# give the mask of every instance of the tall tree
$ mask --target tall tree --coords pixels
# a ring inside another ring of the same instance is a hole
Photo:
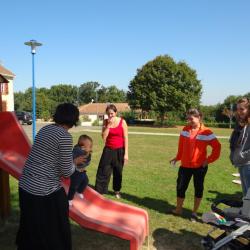
[[[106,87],[103,86],[98,90],[97,95],[97,101],[100,102],[111,103],[126,102],[126,92],[123,90],[118,89],[115,85],[110,85],[112,86]]]
[[[92,81],[88,82],[81,84],[78,90],[78,98],[79,104],[85,104],[89,103],[93,101],[96,101],[97,97],[97,88],[101,85],[97,82]]]
[[[68,102],[71,103],[76,103],[77,99],[77,87],[72,85],[66,84],[59,84],[51,87],[49,91],[49,98],[54,101],[54,102],[59,104],[60,103]]]
[[[159,56],[145,64],[142,68],[137,70],[137,74],[129,85],[128,99],[131,106],[135,108],[140,108],[145,111],[153,110],[159,113],[162,120],[168,111],[185,111],[190,107],[194,107],[199,105],[200,101],[202,86],[197,77],[196,71],[188,66],[185,62],[180,62],[176,63],[170,56],[164,55],[166,56]]]

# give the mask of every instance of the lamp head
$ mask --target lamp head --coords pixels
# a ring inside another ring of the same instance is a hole
[[[42,43],[40,43],[35,40],[30,40],[29,42],[25,42],[24,44],[31,47],[31,53],[34,54],[36,53],[36,47],[38,46],[42,46]]]

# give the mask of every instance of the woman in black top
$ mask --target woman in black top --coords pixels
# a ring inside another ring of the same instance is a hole
[[[75,125],[79,119],[79,111],[73,104],[67,103],[58,105],[54,117],[54,123],[43,127],[36,136],[33,146],[26,162],[19,183],[20,225],[16,240],[17,250],[68,250],[72,249],[71,244],[71,237],[70,226],[68,216],[69,210],[67,197],[63,188],[60,182],[61,177],[69,177],[75,170],[75,165],[84,162],[83,156],[76,158],[73,164],[72,151],[72,137],[67,130]]]

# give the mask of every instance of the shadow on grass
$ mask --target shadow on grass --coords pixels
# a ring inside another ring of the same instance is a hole
[[[167,214],[172,214],[172,210],[175,209],[175,205],[170,204],[168,201],[154,198],[150,197],[145,197],[141,198],[127,193],[122,193],[122,198],[129,201],[139,205],[139,206],[143,207],[156,211],[160,213]],[[189,209],[183,208],[183,213],[182,217],[187,218],[189,218],[192,211]]]
[[[222,193],[214,190],[208,190],[208,193],[215,195],[216,195],[215,198],[207,197],[206,199],[212,203],[212,202],[223,199],[232,200],[242,200],[242,192],[239,192],[239,191],[233,194]]]
[[[182,249],[189,250],[198,250],[203,249],[201,245],[201,242],[202,236],[196,233],[183,229],[182,229],[177,233],[168,230],[164,228],[159,228],[154,231],[152,235],[154,240],[153,245],[157,250],[184,250]]]
[[[130,247],[129,241],[125,240],[109,235],[97,232],[96,231],[83,228],[76,224],[75,222],[71,221],[71,225],[72,239],[73,250],[90,250],[97,249],[108,250],[112,249],[123,250],[129,250],[129,245]],[[19,225],[19,209],[13,207],[11,215],[5,223],[0,220],[0,249],[5,250],[11,250],[16,249],[15,241],[17,232]]]
[[[72,240],[73,250],[91,250],[95,249],[108,250],[112,249],[123,250],[129,250],[130,248],[130,242],[126,240],[121,239],[117,237],[98,232],[96,231],[83,228],[74,223],[71,223]]]

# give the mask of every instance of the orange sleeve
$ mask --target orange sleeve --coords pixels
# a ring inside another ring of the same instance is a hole
[[[176,157],[176,161],[177,161],[181,160],[183,152],[183,136],[181,135],[180,134],[178,146],[178,151]]]
[[[211,142],[210,140],[208,144],[212,147],[212,151],[210,155],[207,158],[207,162],[210,163],[211,163],[217,160],[220,156],[221,149],[221,145],[219,141],[218,141],[216,137],[215,139],[212,139]]]

